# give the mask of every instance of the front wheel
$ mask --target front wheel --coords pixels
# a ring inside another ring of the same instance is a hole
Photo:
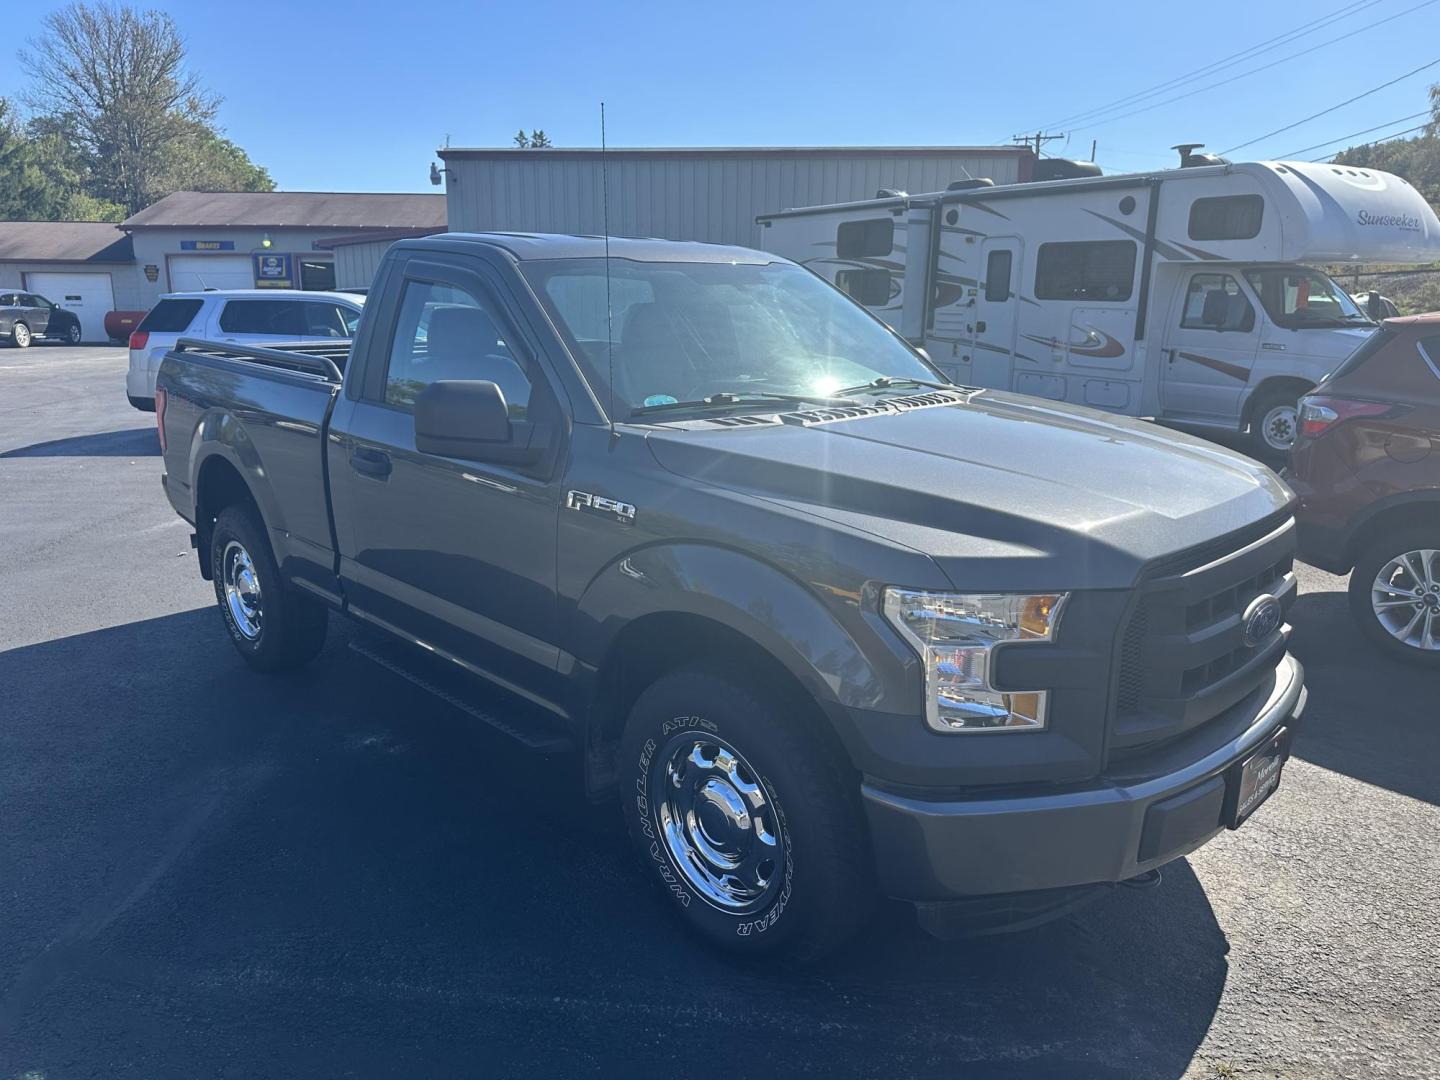
[[[230,638],[245,661],[259,671],[277,671],[300,666],[314,658],[323,646],[327,628],[327,611],[321,603],[284,585],[259,518],[249,507],[233,506],[225,508],[216,519],[211,538],[211,569],[217,602]]]
[[[1440,667],[1440,527],[1420,527],[1401,530],[1369,543],[1357,559],[1349,583],[1349,598],[1353,614],[1366,636],[1381,650],[1404,662],[1429,667]]]
[[[82,340],[82,330],[79,324],[72,324],[65,332],[63,340],[70,345],[79,345]]]
[[[622,740],[624,814],[635,851],[691,929],[715,945],[744,955],[783,954],[799,963],[816,959],[848,939],[868,917],[874,894],[870,851],[858,799],[858,783],[830,744],[812,726],[813,718],[748,677],[693,667],[660,677],[636,701]]]
[[[1287,457],[1293,447],[1298,430],[1298,396],[1292,390],[1266,390],[1258,396],[1251,411],[1250,442],[1253,454],[1262,459],[1273,459]]]

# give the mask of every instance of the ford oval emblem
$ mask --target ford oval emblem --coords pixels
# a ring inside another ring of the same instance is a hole
[[[1247,647],[1254,648],[1264,641],[1279,628],[1282,620],[1282,611],[1280,603],[1272,594],[1262,594],[1252,601],[1245,611],[1243,618],[1243,630],[1244,642]]]

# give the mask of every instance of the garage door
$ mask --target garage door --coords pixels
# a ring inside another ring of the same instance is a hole
[[[247,289],[255,287],[249,255],[187,255],[168,255],[169,290],[174,292],[195,291],[206,289]]]
[[[61,307],[71,310],[79,317],[84,341],[103,342],[108,339],[104,326],[105,315],[114,308],[111,275],[106,273],[35,272],[25,274],[26,288]]]

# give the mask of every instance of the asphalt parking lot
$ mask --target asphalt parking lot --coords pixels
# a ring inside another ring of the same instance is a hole
[[[0,1079],[84,1077],[754,1075],[1172,1078],[1185,1077],[1424,1077],[1440,1070],[1440,715],[1434,678],[1385,661],[1361,643],[1344,607],[1343,580],[1303,567],[1294,648],[1308,668],[1312,699],[1279,793],[1246,825],[1169,868],[1159,889],[1116,892],[1041,931],[974,942],[938,943],[918,932],[905,909],[887,909],[848,954],[803,975],[741,967],[694,946],[629,857],[616,808],[582,801],[575,760],[533,755],[356,654],[337,619],[321,660],[292,678],[253,676],[231,650],[189,549],[188,530],[163,499],[152,418],[125,403],[123,349],[38,347],[0,354]]]

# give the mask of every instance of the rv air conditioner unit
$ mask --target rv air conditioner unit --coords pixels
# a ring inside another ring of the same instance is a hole
[[[1103,174],[1096,163],[1056,158],[1044,158],[1035,162],[1032,168],[1032,181],[1039,181],[1097,177]]]
[[[993,180],[988,178],[968,178],[950,182],[946,187],[946,191],[956,191],[969,190],[977,188],[994,186]]]

